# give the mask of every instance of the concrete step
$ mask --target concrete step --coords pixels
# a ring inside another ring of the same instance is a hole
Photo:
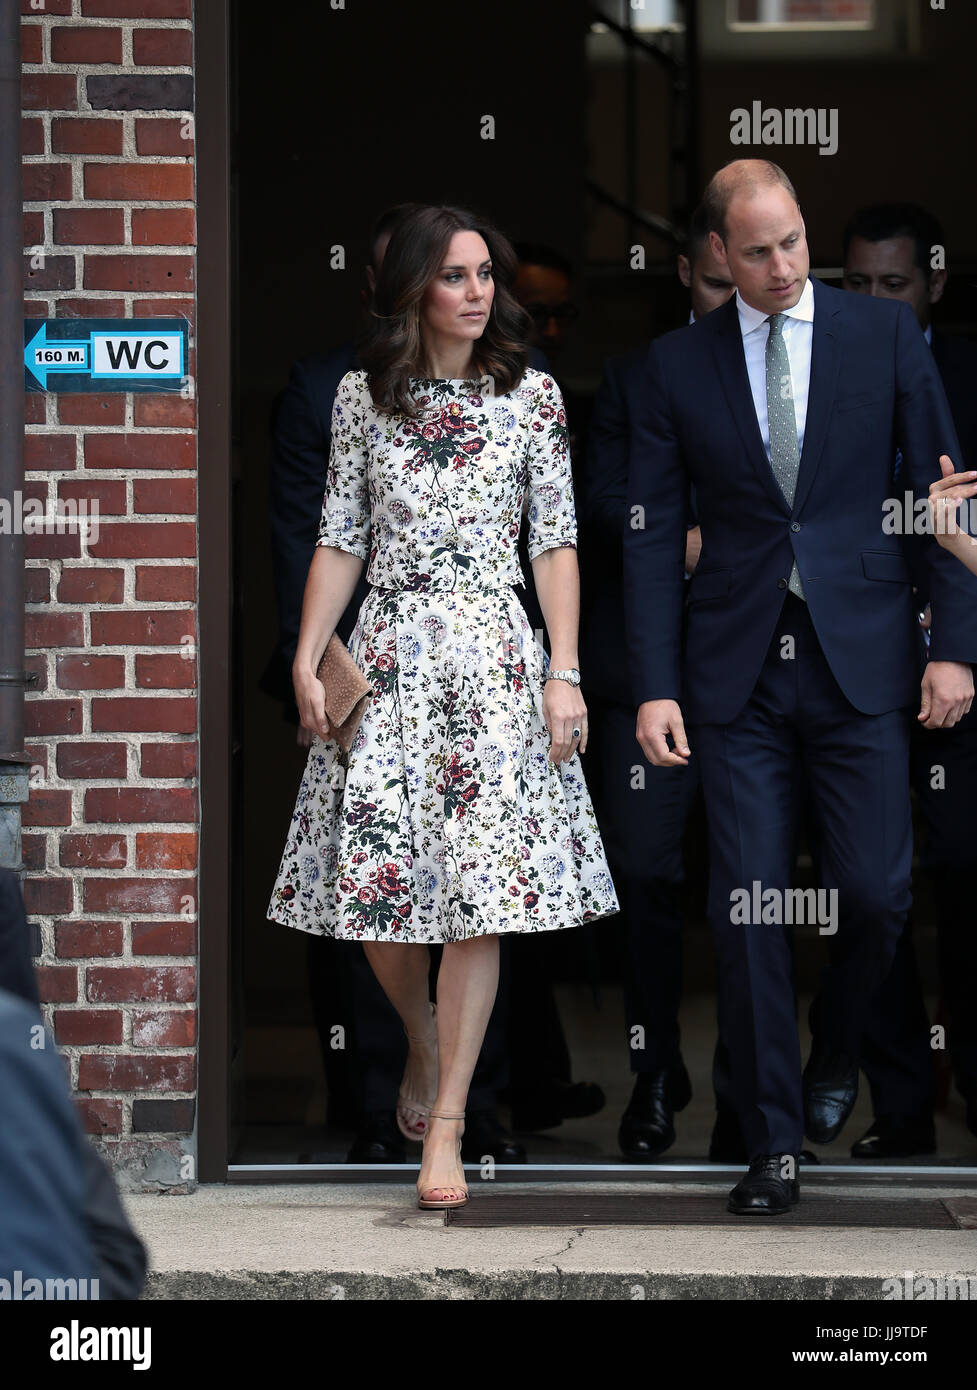
[[[150,1271],[144,1298],[155,1300],[578,1300],[823,1300],[905,1298],[907,1288],[928,1291],[914,1280],[967,1280],[967,1285],[942,1285],[977,1298],[977,1231],[798,1226],[775,1219],[744,1218],[731,1226],[724,1210],[729,1183],[657,1183],[653,1191],[714,1195],[720,1225],[691,1225],[468,1228],[447,1224],[442,1214],[417,1210],[412,1184],[355,1184],[207,1185],[186,1196],[127,1194],[123,1200],[150,1253]],[[924,1196],[974,1199],[973,1186],[885,1185],[884,1197],[912,1202]],[[535,1184],[531,1191],[586,1196],[606,1191],[600,1183]],[[880,1196],[877,1183],[832,1188],[840,1196]],[[649,1192],[648,1183],[615,1183],[613,1192]],[[493,1194],[472,1183],[472,1201],[492,1202]]]

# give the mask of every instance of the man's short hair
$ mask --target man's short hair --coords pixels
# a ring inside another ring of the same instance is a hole
[[[377,262],[377,250],[379,242],[383,237],[392,235],[401,221],[408,214],[419,206],[416,202],[405,202],[386,208],[376,219],[371,229],[368,245],[369,251],[369,262],[375,271],[379,269]]]
[[[708,241],[711,228],[706,208],[704,203],[700,203],[695,209],[691,217],[687,231],[682,244],[682,252],[687,258],[692,269],[697,261]]]
[[[729,206],[734,196],[739,193],[754,194],[762,188],[778,184],[785,188],[799,208],[799,199],[789,178],[783,169],[772,161],[759,159],[740,160],[730,161],[714,174],[703,195],[703,203],[711,230],[715,230],[725,245],[727,234],[727,216]],[[737,164],[744,167],[731,172]]]
[[[931,262],[934,247],[944,245],[943,229],[936,216],[918,204],[907,202],[870,204],[856,212],[845,226],[843,241],[844,257],[846,263],[851,241],[857,237],[873,243],[903,237],[911,239],[913,243],[913,260],[928,282],[933,268]]]
[[[513,243],[519,265],[533,265],[555,270],[561,273],[571,282],[574,278],[574,272],[572,264],[562,253],[550,246],[540,243],[518,241]]]

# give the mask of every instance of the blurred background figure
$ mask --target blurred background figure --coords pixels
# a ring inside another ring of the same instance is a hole
[[[19,881],[12,871],[0,868],[0,1093],[3,1097],[3,1123],[0,1127],[0,1278],[14,1288],[31,1280],[75,1280],[78,1297],[101,1300],[138,1298],[146,1281],[146,1250],[125,1215],[110,1170],[85,1135],[69,1091],[63,1061],[43,1022],[28,942],[28,927]],[[25,1289],[22,1297],[37,1297]]]
[[[931,888],[936,910],[942,1002],[948,1021],[947,1039],[956,1084],[967,1105],[967,1127],[977,1135],[977,935],[973,897],[977,852],[973,829],[977,815],[977,707],[949,730],[925,730],[914,721],[911,740],[911,772],[921,824],[920,867]],[[939,370],[963,454],[952,461],[959,472],[977,465],[977,348],[967,340],[934,330],[933,310],[943,296],[947,281],[945,240],[941,224],[933,214],[915,203],[899,202],[866,206],[851,218],[844,232],[844,287],[851,292],[904,300],[912,306]],[[909,918],[865,1038],[862,1067],[869,1081],[874,1119],[869,1129],[852,1147],[853,1156],[863,1158],[904,1157],[936,1151],[934,1057],[919,972]],[[927,614],[927,567],[916,563],[913,574],[919,612]],[[928,614],[920,628],[920,665],[926,660]],[[900,491],[897,457],[896,494]]]
[[[531,1132],[557,1127],[564,1119],[583,1118],[600,1112],[607,1101],[603,1090],[594,1082],[573,1080],[571,1057],[554,991],[555,968],[562,952],[578,950],[578,942],[565,943],[545,936],[503,942],[513,953],[510,980],[511,990],[507,1032],[511,1080],[507,1093],[516,1130]],[[516,241],[514,247],[519,262],[512,293],[532,319],[530,364],[551,373],[559,385],[566,410],[577,517],[581,596],[589,585],[580,538],[582,520],[579,502],[581,469],[592,399],[571,388],[559,368],[580,309],[572,300],[574,273],[570,261],[556,248],[536,242]],[[535,589],[527,545],[527,528],[524,523],[519,540],[520,563],[527,582],[520,600],[539,639],[549,653],[549,643]],[[575,935],[585,942],[592,941],[591,929],[585,925]],[[587,776],[587,755],[581,758]]]
[[[654,1160],[675,1142],[674,1115],[691,1100],[691,1082],[681,1054],[678,1015],[681,995],[684,867],[683,843],[698,790],[697,767],[661,768],[650,765],[635,737],[636,712],[628,679],[622,591],[622,536],[627,523],[626,497],[632,419],[648,349],[646,345],[608,361],[594,405],[582,495],[584,529],[582,562],[581,674],[591,721],[591,745],[585,767],[622,907],[625,956],[623,973],[629,1062],[636,1083],[620,1124],[618,1142],[625,1157],[634,1162]],[[690,324],[726,302],[736,290],[726,268],[717,261],[710,246],[708,221],[701,207],[693,214],[685,247],[677,260],[678,276],[690,293]],[[709,1157],[738,1162],[745,1154],[734,1109],[729,1101],[725,1051],[718,1046],[713,1067],[718,1111]],[[692,498],[685,561],[687,575],[694,573],[701,547]],[[642,784],[635,786],[634,767],[642,770]]]
[[[545,356],[541,369],[551,371],[561,388],[567,415],[571,455],[575,482],[586,448],[586,437],[593,400],[592,396],[574,389],[561,372],[561,363],[581,309],[573,299],[574,273],[571,263],[558,249],[539,243],[522,241],[514,244],[519,263],[513,290],[514,295],[533,321],[531,344]],[[531,366],[541,364],[531,359]]]

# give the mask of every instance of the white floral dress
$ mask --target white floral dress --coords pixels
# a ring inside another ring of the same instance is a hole
[[[343,769],[335,741],[314,738],[266,917],[304,931],[344,939],[438,943],[481,935],[566,929],[620,910],[578,754],[560,765],[546,757],[552,740],[543,718],[542,697],[547,658],[513,586],[525,584],[517,548],[527,490],[530,559],[549,548],[576,545],[576,522],[562,396],[553,379],[529,368],[517,390],[495,397],[474,381],[412,379],[410,390],[426,413],[420,421],[375,409],[362,370],[345,375],[335,397],[326,492],[317,542],[367,559],[369,589],[347,647],[374,689]]]

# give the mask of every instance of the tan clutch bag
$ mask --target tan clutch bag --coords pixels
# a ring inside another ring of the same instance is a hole
[[[333,729],[333,736],[344,754],[348,753],[363,713],[374,692],[340,637],[334,632],[330,638],[316,673],[325,690],[325,710]]]

